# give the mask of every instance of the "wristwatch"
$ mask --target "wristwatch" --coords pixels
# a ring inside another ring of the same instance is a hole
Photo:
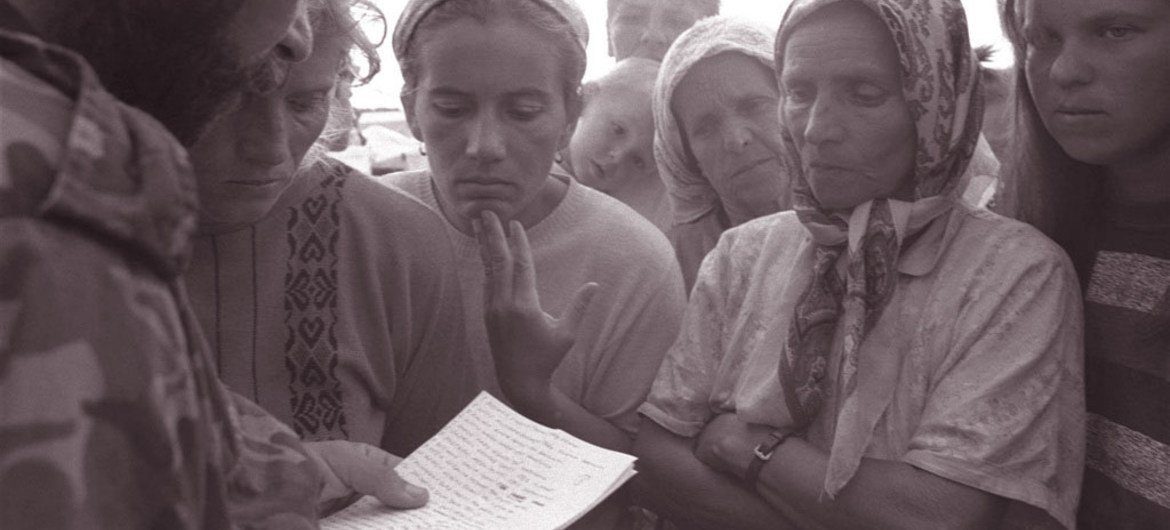
[[[764,464],[770,461],[776,449],[791,437],[798,434],[796,430],[785,428],[780,428],[770,433],[767,439],[757,445],[753,451],[753,458],[747,469],[744,479],[748,485],[754,487]]]

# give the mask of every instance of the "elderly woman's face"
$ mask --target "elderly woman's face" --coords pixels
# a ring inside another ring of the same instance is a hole
[[[678,85],[671,100],[671,108],[679,122],[680,132],[684,135],[701,173],[718,193],[734,224],[779,211],[782,190],[780,153],[781,129],[775,118],[778,104],[778,92],[772,72],[759,61],[740,53],[723,53],[699,61],[685,75]]]
[[[839,2],[812,14],[795,29],[787,41],[780,80],[783,92],[782,116],[799,150],[800,162],[813,194],[822,207],[834,211],[846,211],[871,199],[909,195],[912,191],[916,136],[915,124],[902,92],[899,58],[892,38],[875,13],[855,2]]]
[[[406,111],[415,135],[425,142],[432,176],[444,214],[455,225],[469,230],[470,221],[489,209],[506,222],[542,208],[543,192],[557,150],[566,144],[573,119],[564,100],[560,61],[551,45],[539,45],[545,38],[533,28],[511,22],[492,22],[487,25],[464,18],[432,30],[419,50],[420,77],[414,96],[406,98]]]
[[[1030,90],[1045,126],[1069,155],[1084,162],[1103,165],[1134,163],[1170,151],[1170,22],[1170,2],[1163,0],[1029,0],[1023,4],[1024,33],[1027,39],[1025,69]]]
[[[317,38],[310,56],[303,62],[292,65],[286,81],[272,92],[245,94],[234,109],[216,119],[191,149],[191,158],[196,171],[200,205],[200,223],[206,231],[221,232],[255,223],[265,216],[292,182],[297,167],[326,124],[334,88],[342,62],[350,47],[350,41],[341,34]]]

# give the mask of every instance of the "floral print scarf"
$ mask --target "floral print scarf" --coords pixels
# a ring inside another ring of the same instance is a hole
[[[983,108],[977,61],[970,47],[964,11],[959,0],[796,0],[785,15],[776,39],[775,68],[782,70],[786,43],[795,28],[812,13],[837,1],[857,1],[874,10],[892,35],[900,58],[903,92],[915,122],[917,142],[914,170],[915,189],[913,202],[878,198],[857,206],[847,219],[822,209],[812,192],[791,135],[786,133],[783,147],[793,180],[793,208],[816,244],[814,272],[809,286],[798,301],[778,369],[790,417],[798,430],[807,427],[821,411],[829,390],[827,373],[836,330],[842,327],[841,360],[834,391],[841,408],[836,419],[824,490],[833,497],[854,475],[885,405],[859,400],[858,373],[860,346],[888,303],[897,284],[897,264],[903,242],[952,209],[960,194],[962,178],[979,140]],[[846,277],[840,278],[837,265],[844,253]]]

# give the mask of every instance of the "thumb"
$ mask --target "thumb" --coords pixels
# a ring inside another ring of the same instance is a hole
[[[319,450],[325,461],[341,482],[353,491],[365,495],[372,495],[384,504],[394,508],[417,508],[427,503],[428,493],[425,489],[409,483],[394,470],[401,458],[370,445],[344,441],[321,442]]]
[[[592,302],[593,299],[599,287],[598,283],[590,282],[584,285],[574,294],[567,313],[562,319],[562,323],[566,330],[571,336],[575,336],[578,328]]]

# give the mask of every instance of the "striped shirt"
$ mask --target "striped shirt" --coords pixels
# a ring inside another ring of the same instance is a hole
[[[1079,519],[1080,528],[1139,529],[1170,528],[1170,204],[1147,208],[1131,208],[1114,220],[1102,235],[1101,244],[1095,258],[1086,295],[1086,389],[1088,410],[1086,468]]]

